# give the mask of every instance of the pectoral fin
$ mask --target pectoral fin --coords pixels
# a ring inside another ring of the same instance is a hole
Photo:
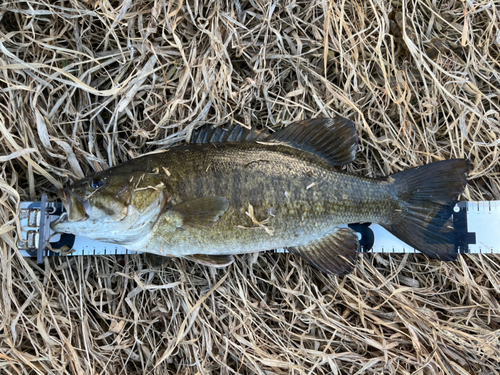
[[[310,264],[324,272],[341,276],[348,274],[354,269],[357,260],[359,249],[359,244],[357,235],[351,228],[336,228],[335,231],[325,237],[315,241],[307,245],[291,248],[289,248],[290,252],[295,253],[299,255]]]
[[[211,266],[217,268],[222,268],[228,266],[234,262],[234,257],[231,255],[213,255],[199,254],[190,255],[185,257],[185,258],[206,266]]]
[[[218,221],[221,216],[225,213],[229,206],[229,202],[226,198],[218,196],[208,197],[199,198],[183,202],[173,207],[172,210],[180,215],[182,219],[182,227],[192,227],[196,228],[203,227],[209,227]]]

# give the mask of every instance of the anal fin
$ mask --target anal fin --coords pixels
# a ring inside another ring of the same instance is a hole
[[[290,252],[300,255],[305,260],[310,264],[314,266],[318,269],[326,273],[342,276],[351,273],[355,267],[359,251],[359,243],[357,235],[351,228],[337,228],[330,234],[320,239],[306,245],[290,248]]]
[[[197,254],[185,256],[185,258],[203,265],[207,266],[211,266],[217,268],[222,268],[228,266],[234,262],[234,257],[231,255],[217,255]]]

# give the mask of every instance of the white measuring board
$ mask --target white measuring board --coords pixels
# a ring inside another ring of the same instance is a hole
[[[45,226],[40,229],[42,211],[40,202],[22,202],[20,219],[22,228],[21,239],[18,243],[19,250],[24,257],[36,257],[38,248],[43,248],[41,256],[111,255],[126,254],[137,254],[138,252],[128,250],[123,246],[95,241],[72,235],[62,235],[53,233],[50,229],[50,222],[56,220],[63,211],[62,203],[47,202],[45,210]],[[453,219],[456,232],[461,240],[460,246],[455,248],[461,253],[500,253],[500,201],[480,201],[478,202],[459,202],[454,209]],[[379,225],[367,223],[365,224],[349,225],[358,232],[363,252],[396,253],[412,253],[417,251],[391,234]],[[275,252],[285,252],[285,249],[279,249]],[[41,239],[44,245],[39,247]],[[51,252],[50,248],[57,249]]]

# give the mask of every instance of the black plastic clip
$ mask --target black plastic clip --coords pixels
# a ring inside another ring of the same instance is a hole
[[[355,223],[351,224],[348,224],[348,227],[359,233],[361,235],[361,239],[359,241],[361,252],[368,252],[373,248],[375,238],[372,230],[370,227],[371,223]]]

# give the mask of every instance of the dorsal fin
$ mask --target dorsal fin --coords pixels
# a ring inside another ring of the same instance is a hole
[[[311,152],[328,160],[332,165],[339,166],[345,165],[354,161],[357,152],[358,138],[354,123],[350,120],[342,117],[334,117],[336,118],[316,119],[305,120],[293,123],[271,135],[267,140],[270,142],[283,142],[300,149]]]
[[[193,144],[208,143],[218,143],[232,141],[240,142],[259,141],[266,140],[270,135],[270,131],[266,128],[258,130],[256,128],[248,129],[238,125],[228,124],[217,127],[215,127],[211,124],[207,124],[195,130],[192,135],[189,143]]]
[[[245,142],[258,141],[286,143],[290,146],[310,152],[327,159],[332,165],[339,166],[345,165],[354,161],[357,152],[358,136],[353,122],[343,117],[312,119],[294,122],[272,134],[265,128],[259,131],[255,128],[249,129],[236,125],[229,124],[218,127],[211,125],[202,126],[193,133],[190,143],[218,143],[230,141]]]

